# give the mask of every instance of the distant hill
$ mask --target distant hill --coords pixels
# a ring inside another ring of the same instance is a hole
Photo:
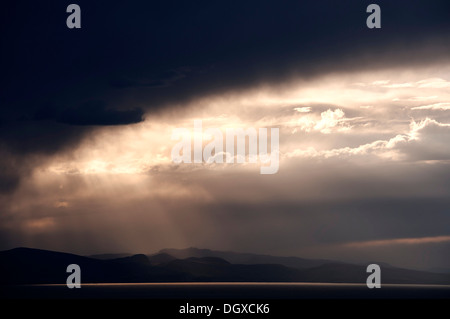
[[[100,254],[90,255],[86,257],[103,260],[115,259],[119,258],[128,257],[132,255],[133,254],[123,253],[117,253],[113,254]]]
[[[272,262],[280,260],[298,265],[305,259],[293,257],[278,257],[228,252],[217,252],[228,257],[227,259],[216,256],[208,256],[218,253],[211,251],[192,248],[188,250],[164,250],[160,253],[148,256],[141,254],[104,260],[58,252],[27,248],[18,248],[0,252],[0,285],[66,283],[67,274],[66,269],[69,264],[78,264],[81,268],[83,283],[120,283],[161,282],[310,282],[337,283],[365,283],[367,275],[365,265],[358,265],[334,262],[322,263],[316,266],[308,267],[289,267],[283,264]],[[382,283],[421,284],[450,284],[450,274],[442,274],[382,266]],[[190,256],[186,258],[175,258],[184,254],[196,254],[201,256]],[[270,262],[250,264],[250,260],[261,260]],[[233,263],[237,260],[248,263]],[[176,257],[167,252],[176,253]],[[305,261],[312,263],[319,261]]]
[[[437,273],[450,274],[450,268],[438,268],[434,267],[436,268],[422,269],[425,271],[427,271]]]
[[[179,259],[183,259],[191,257],[216,257],[224,259],[233,264],[278,264],[294,268],[302,269],[314,267],[329,263],[339,263],[336,261],[317,259],[306,259],[298,257],[284,257],[256,254],[231,252],[210,250],[208,249],[200,249],[191,247],[186,249],[164,249],[159,252],[164,253],[175,257]]]
[[[281,265],[271,264],[258,264],[252,265],[232,264],[222,259],[213,257],[191,257],[186,259],[177,259],[167,264],[165,268],[180,272],[185,272],[194,278],[198,281],[236,282],[294,282],[300,279],[301,271]]]
[[[150,263],[153,265],[162,265],[167,263],[173,260],[178,259],[168,254],[162,253],[156,253],[158,254],[148,255],[147,256],[148,258]]]
[[[109,260],[111,261],[123,264],[134,264],[132,263],[143,265],[150,265],[150,263],[149,259],[146,255],[142,254],[135,254],[137,255],[132,255],[130,256],[112,259]]]
[[[322,282],[322,280],[333,283],[365,283],[368,275],[366,272],[366,266],[340,263],[331,263],[308,269],[302,271],[302,276],[301,281],[308,282]],[[380,264],[381,270],[381,277],[382,283],[403,284],[450,284],[450,275],[398,268],[390,266],[388,267],[382,267]]]
[[[83,282],[99,283],[102,282],[144,282],[177,281],[183,279],[183,275],[160,268],[150,266],[146,255],[140,255],[110,260],[102,260],[66,253],[35,249],[25,248],[16,248],[9,250],[0,252],[0,284],[65,284],[68,274],[65,270],[69,264],[75,264],[79,265],[81,269]]]
[[[0,252],[0,284],[51,283],[63,283],[67,277],[66,268],[69,264],[77,264],[84,269],[86,269],[86,275],[88,279],[90,275],[95,273],[99,280],[104,280],[108,279],[106,274],[102,276],[101,272],[102,266],[102,262],[85,257],[72,254],[56,252],[44,250],[25,248],[22,247]]]

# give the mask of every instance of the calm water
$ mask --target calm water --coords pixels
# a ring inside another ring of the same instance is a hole
[[[6,286],[0,287],[1,298],[12,299],[22,298],[33,299],[70,299],[74,298],[89,299],[206,299],[225,299],[229,298],[236,299],[450,299],[450,286],[438,285],[399,285],[385,284],[379,289],[369,289],[365,284],[333,284],[311,283],[144,283],[140,284],[83,284],[81,289],[70,289],[63,285],[46,285]]]

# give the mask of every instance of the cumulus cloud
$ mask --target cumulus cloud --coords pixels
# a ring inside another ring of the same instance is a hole
[[[448,142],[450,138],[450,124],[440,123],[432,119],[428,118],[418,123],[414,122],[411,125],[411,129],[407,143],[400,143],[396,144],[396,148],[401,152],[407,155],[412,160],[427,160],[431,161],[436,160],[446,160],[450,159],[450,145]]]
[[[450,103],[446,102],[440,102],[442,103],[437,103],[428,105],[424,105],[411,108],[413,109],[411,110],[450,110]]]
[[[450,139],[450,124],[441,123],[427,117],[425,120],[418,122],[412,121],[410,125],[410,130],[403,134],[399,134],[387,140],[378,140],[355,147],[348,147],[326,150],[316,150],[313,146],[306,149],[297,149],[285,154],[286,157],[322,157],[327,158],[339,156],[343,157],[350,156],[366,155],[370,154],[382,158],[389,158],[395,160],[445,160],[450,159],[450,146],[448,142]]]
[[[314,114],[302,116],[297,119],[293,119],[288,122],[288,126],[294,127],[293,133],[297,132],[297,129],[306,132],[316,131],[320,132],[324,134],[329,134],[334,131],[346,131],[351,129],[351,122],[358,118],[346,118],[343,110],[338,108],[334,110],[329,109],[320,113],[320,115]],[[300,112],[298,107],[294,110],[301,113],[305,113],[306,109],[308,113],[312,110],[308,106],[307,108],[303,107]]]

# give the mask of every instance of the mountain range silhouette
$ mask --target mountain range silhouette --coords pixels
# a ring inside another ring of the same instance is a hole
[[[368,275],[366,271],[367,265],[346,263],[328,260],[308,259],[296,257],[284,257],[216,251],[196,248],[180,249],[164,249],[155,254],[108,254],[84,256],[61,252],[21,247],[0,252],[0,285],[39,284],[65,284],[68,274],[65,270],[69,264],[78,264],[82,270],[82,283],[138,283],[161,282],[306,282],[329,283],[365,283]],[[387,264],[380,263],[381,275],[383,284],[450,284],[450,274],[428,272],[394,267]]]

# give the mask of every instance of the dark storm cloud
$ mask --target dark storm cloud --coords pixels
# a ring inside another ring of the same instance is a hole
[[[36,167],[45,162],[46,158],[60,152],[66,151],[76,147],[85,135],[91,133],[99,126],[131,124],[141,122],[143,118],[143,111],[139,108],[124,110],[108,109],[103,101],[90,101],[78,107],[59,109],[54,106],[45,106],[38,109],[31,119],[25,118],[0,124],[1,167],[0,172],[0,193],[6,193],[13,190],[19,185],[21,178],[28,175]]]
[[[139,79],[119,78],[111,80],[109,83],[111,87],[118,88],[134,88],[143,87],[150,88],[167,87],[172,85],[176,82],[186,77],[188,73],[192,71],[189,67],[185,67],[174,70],[165,71],[160,74],[154,75],[147,79]]]
[[[122,107],[115,102],[118,93],[125,100],[130,97],[150,110],[171,101],[229,89],[243,88],[262,82],[277,82],[294,75],[307,77],[330,71],[421,63],[448,57],[450,28],[449,3],[445,1],[377,1],[382,9],[382,29],[372,31],[366,27],[366,8],[370,1],[300,1],[281,3],[270,1],[229,2],[225,1],[198,1],[191,3],[180,1],[77,1],[82,9],[82,29],[70,30],[65,25],[67,1],[48,1],[44,3],[17,1],[2,10],[2,22],[5,27],[2,33],[2,85],[6,93],[2,98],[3,107],[18,107],[12,113],[20,115],[28,113],[44,102],[54,101],[61,105],[78,105],[91,98],[105,100],[111,108]],[[187,67],[202,70],[194,73],[179,71]],[[123,88],[140,89],[129,92]]]
[[[94,101],[89,101],[78,107],[74,107],[62,110],[58,110],[57,108],[50,106],[46,106],[38,109],[33,118],[36,120],[53,120],[57,122],[74,125],[121,125],[137,123],[142,121],[143,115],[142,109],[138,108],[126,110],[120,110],[108,109],[105,103],[101,101],[96,100]]]
[[[0,155],[3,159],[0,168],[0,193],[6,193],[14,189],[18,186],[20,180],[20,176],[28,174],[28,169],[24,172],[19,163],[18,165],[18,160],[10,154],[3,151]]]
[[[0,126],[0,193],[7,193],[14,190],[19,184],[22,177],[28,176],[31,171],[36,167],[44,163],[47,158],[59,152],[68,150],[76,146],[87,133],[92,131],[92,128],[65,125],[54,121],[42,120],[38,121],[23,119],[17,121],[6,123]]]
[[[103,103],[96,103],[92,104],[90,103],[81,107],[69,109],[62,113],[61,118],[61,122],[76,125],[120,125],[136,123],[142,121],[143,111],[139,108],[123,111],[107,109]]]

